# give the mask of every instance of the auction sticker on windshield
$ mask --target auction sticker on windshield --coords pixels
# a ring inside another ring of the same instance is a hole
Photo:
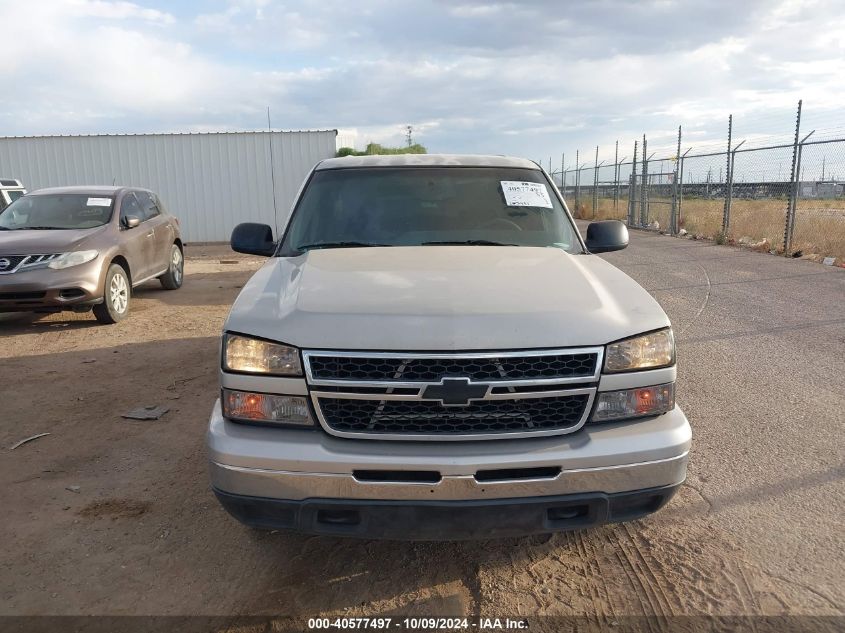
[[[553,208],[552,203],[546,185],[542,183],[532,182],[508,181],[501,181],[502,190],[504,194],[507,206],[518,207],[536,207]]]
[[[93,197],[89,197],[87,200],[87,206],[92,207],[106,207],[110,206],[112,202],[111,198]]]

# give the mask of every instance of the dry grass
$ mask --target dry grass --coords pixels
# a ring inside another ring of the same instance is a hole
[[[825,200],[800,199],[797,205],[792,250],[845,259],[845,199]],[[757,200],[736,199],[732,201],[730,230],[724,240],[759,242],[766,239],[773,249],[778,250],[782,248],[787,199],[782,198]],[[691,234],[710,239],[718,239],[721,233],[724,204],[724,199],[683,198],[680,225]],[[576,210],[573,198],[566,201],[577,219],[625,219],[627,214],[627,199],[621,199],[616,208],[612,198],[598,198],[595,214],[593,210],[591,197],[585,196]],[[649,220],[658,222],[662,231],[669,227],[671,199],[651,198],[649,208]]]

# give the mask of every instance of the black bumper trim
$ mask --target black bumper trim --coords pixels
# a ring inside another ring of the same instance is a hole
[[[268,529],[282,529],[313,534],[396,540],[452,540],[496,538],[581,529],[609,523],[636,519],[659,510],[672,498],[680,485],[668,486],[615,494],[591,493],[540,497],[461,501],[399,501],[326,499],[318,498],[296,501],[237,495],[213,489],[222,506],[237,520],[252,527]]]

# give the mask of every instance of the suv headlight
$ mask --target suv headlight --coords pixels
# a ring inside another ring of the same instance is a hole
[[[239,335],[227,333],[223,337],[223,368],[230,371],[257,374],[266,374],[280,376],[302,376],[302,371],[299,350],[294,347]]]
[[[59,270],[83,264],[94,260],[98,255],[98,251],[94,250],[86,250],[84,251],[76,251],[63,253],[58,257],[50,261],[47,265],[48,268]]]
[[[661,385],[620,391],[600,392],[591,418],[592,422],[614,421],[662,414],[672,410],[675,405],[675,393],[674,382]]]
[[[224,417],[235,421],[264,423],[302,427],[310,427],[314,425],[311,417],[308,403],[306,397],[268,394],[247,392],[223,389],[222,405]]]
[[[673,365],[675,361],[675,351],[673,334],[671,328],[664,329],[610,344],[606,348],[604,371],[608,373],[660,368]]]

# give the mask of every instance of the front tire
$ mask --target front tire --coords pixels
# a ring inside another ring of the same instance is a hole
[[[119,264],[112,264],[108,269],[105,280],[103,302],[94,306],[93,311],[97,321],[103,324],[114,324],[127,317],[131,295],[131,286],[126,271]]]
[[[168,271],[159,278],[164,289],[173,290],[180,288],[182,284],[184,273],[184,257],[181,249],[178,245],[174,243],[171,248],[171,252]]]

